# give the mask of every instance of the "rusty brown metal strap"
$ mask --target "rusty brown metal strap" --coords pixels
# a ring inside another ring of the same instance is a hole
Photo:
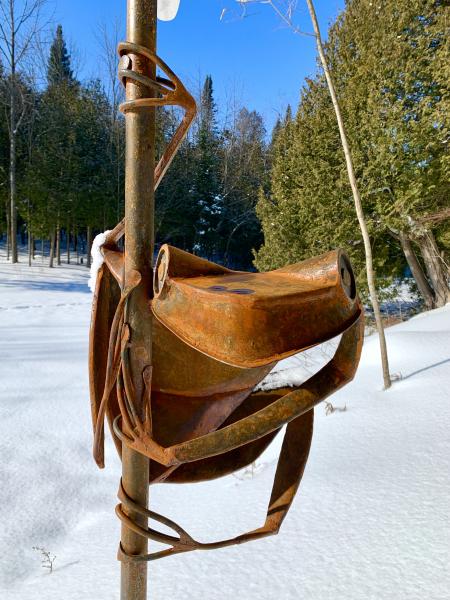
[[[103,394],[98,412],[96,428],[94,434],[94,449],[93,453],[96,461],[100,467],[104,467],[104,420],[107,409],[110,396],[113,388],[117,383],[127,345],[129,338],[129,331],[124,322],[124,311],[127,299],[129,295],[139,284],[141,280],[141,274],[134,270],[129,273],[127,285],[121,290],[121,297],[117,307],[111,327],[108,351],[105,384]],[[124,415],[128,415],[132,409],[121,406]],[[125,422],[129,423],[129,419]]]
[[[125,86],[127,79],[138,83],[150,92],[149,97],[125,101],[119,107],[122,112],[141,110],[148,107],[169,106],[178,106],[185,110],[184,116],[155,168],[154,179],[155,190],[156,190],[186,135],[196,115],[196,104],[194,99],[186,89],[181,81],[163,60],[144,46],[128,42],[123,42],[118,45],[118,51],[120,58],[118,76]],[[133,63],[130,54],[146,58],[162,70],[166,77],[157,76],[155,80],[133,71]],[[109,233],[106,244],[117,243],[124,234],[124,219]]]
[[[163,550],[141,555],[128,555],[120,545],[118,553],[118,560],[132,562],[151,561],[180,553],[197,550],[211,550],[244,543],[272,535],[277,534],[294,498],[304,472],[312,439],[313,427],[313,410],[309,410],[306,414],[293,420],[287,427],[277,467],[265,521],[263,526],[235,537],[214,542],[204,543],[196,541],[179,525],[166,517],[137,505],[125,492],[121,483],[118,495],[120,502],[116,508],[116,513],[120,520],[136,533],[150,540],[170,546]],[[146,518],[160,523],[176,532],[178,536],[164,534],[152,528],[144,528],[128,517],[122,508],[130,509]]]

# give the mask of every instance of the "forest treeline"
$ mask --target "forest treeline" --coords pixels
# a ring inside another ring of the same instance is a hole
[[[450,228],[449,177],[449,8],[445,0],[387,0],[383,3],[366,0],[350,0],[328,32],[326,53],[338,93],[370,233],[378,282],[381,288],[409,270],[427,307],[439,306],[449,300]],[[353,205],[336,121],[323,73],[318,73],[305,81],[296,110],[289,108],[268,136],[262,116],[243,106],[217,107],[210,75],[202,82],[196,122],[156,193],[156,243],[169,243],[232,267],[270,269],[342,246],[350,254],[364,290],[364,249]],[[62,251],[70,253],[81,240],[88,248],[95,233],[112,227],[124,215],[123,185],[124,121],[118,110],[118,93],[106,93],[103,81],[79,82],[74,74],[61,27],[57,29],[48,55],[45,85],[37,85],[27,69],[12,72],[4,53],[0,63],[0,164],[0,233],[14,232],[11,194],[17,210],[18,232],[34,246],[33,239],[51,240],[51,261],[60,261]],[[158,156],[174,133],[180,115],[174,110],[159,110],[157,118],[157,151]],[[13,259],[14,236],[7,236]]]
[[[15,73],[15,80],[0,67],[2,101],[9,111],[14,105],[16,116],[14,191],[18,220],[18,233],[30,237],[30,249],[34,239],[50,241],[50,262],[61,262],[61,251],[70,253],[71,245],[79,241],[89,248],[95,233],[112,227],[122,218],[124,210],[124,120],[118,109],[120,94],[108,95],[99,80],[82,83],[75,78],[61,26],[58,26],[48,57],[45,88],[39,89],[25,73]],[[156,201],[155,232],[158,243],[170,242],[184,249],[233,266],[251,267],[253,248],[260,244],[261,230],[255,214],[255,206],[260,188],[265,186],[268,174],[266,135],[262,117],[242,106],[233,109],[223,125],[219,126],[212,79],[207,76],[198,103],[198,118],[157,192]],[[7,234],[14,219],[11,209],[11,135],[6,110],[1,113],[0,129],[1,143],[0,174],[3,205],[1,228]],[[174,133],[180,116],[176,111],[164,109],[157,112],[157,155],[161,154]],[[14,258],[13,239],[8,235],[9,251]]]

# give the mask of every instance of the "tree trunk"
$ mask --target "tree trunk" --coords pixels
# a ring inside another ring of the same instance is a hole
[[[391,380],[390,376],[386,341],[384,331],[375,283],[375,279],[373,267],[372,251],[370,239],[363,211],[362,204],[354,170],[351,154],[341,112],[334,85],[327,63],[321,38],[320,31],[315,11],[312,0],[306,0],[310,14],[315,34],[317,47],[329,90],[335,112],[340,134],[341,141],[346,163],[349,181],[352,191],[357,216],[363,239],[365,251],[367,280],[379,338],[384,388],[385,390],[391,386]]]
[[[55,229],[52,229],[50,240],[50,244],[49,263],[49,267],[52,268],[54,267],[55,244]]]
[[[35,259],[36,245],[35,238],[33,234],[32,237],[32,257],[33,261]]]
[[[14,14],[11,10],[11,37],[9,46],[11,71],[10,78],[10,92],[9,96],[10,106],[10,123],[9,121],[10,145],[9,181],[10,185],[10,236],[11,262],[15,264],[18,260],[17,245],[17,219],[16,196],[16,138],[17,134],[16,111],[16,95],[15,91],[16,75],[16,51],[15,40],[16,32],[14,20]]]
[[[76,253],[76,263],[78,264],[80,263],[79,246],[78,233],[77,228],[74,228],[74,250]]]
[[[426,230],[422,234],[416,235],[414,238],[420,249],[428,276],[433,286],[435,298],[434,304],[435,308],[444,306],[448,302],[450,302],[450,294],[448,269],[440,255],[433,233]]]
[[[225,250],[224,258],[224,262],[223,263],[226,267],[230,267],[229,262],[229,251],[231,242],[233,237],[236,232],[245,222],[246,221],[242,221],[236,225],[231,232],[228,238]]]
[[[424,301],[427,311],[435,307],[435,301],[434,292],[427,279],[416,255],[411,241],[407,235],[403,232],[400,232],[397,236],[414,279],[417,285],[419,291]]]
[[[9,170],[10,188],[10,236],[11,258],[12,263],[18,263],[17,240],[17,219],[16,196],[16,129],[15,106],[14,81],[14,73],[11,74],[10,113],[10,166]]]
[[[33,255],[32,246],[32,237],[31,232],[29,226],[28,228],[28,265],[31,266],[32,264],[32,253]]]
[[[70,264],[70,225],[68,221],[66,231],[66,250],[67,260],[67,264]]]
[[[56,252],[57,266],[61,265],[61,230],[59,220],[58,221],[56,229]]]
[[[87,254],[87,267],[90,268],[91,264],[91,256],[92,236],[92,227],[88,225],[87,230],[87,246],[86,250]]]
[[[42,234],[41,243],[41,261],[44,262],[44,239]]]
[[[6,212],[7,227],[6,236],[6,258],[8,262],[10,258],[10,212],[9,207],[8,205]]]

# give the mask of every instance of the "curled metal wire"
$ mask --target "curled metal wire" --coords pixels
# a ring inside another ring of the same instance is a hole
[[[156,190],[170,165],[196,115],[196,104],[194,99],[177,76],[163,60],[144,46],[128,42],[123,42],[118,45],[118,51],[120,58],[118,73],[120,81],[126,86],[127,81],[132,81],[142,86],[148,93],[147,97],[129,100],[122,103],[118,108],[124,113],[145,109],[150,107],[167,106],[177,106],[183,108],[185,113],[178,127],[155,168],[154,177],[154,186]],[[163,72],[166,77],[157,76],[153,79],[133,70],[133,55],[146,58]],[[109,234],[106,243],[117,243],[124,234],[125,226],[124,218]]]

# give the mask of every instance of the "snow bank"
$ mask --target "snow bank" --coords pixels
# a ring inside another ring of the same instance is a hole
[[[387,331],[392,371],[404,377],[384,393],[378,358],[378,341],[375,334],[366,339],[360,368],[354,382],[330,398],[334,406],[347,406],[346,412],[325,416],[323,405],[318,408],[311,454],[299,493],[279,535],[242,546],[175,556],[149,564],[151,598],[206,598],[214,600],[409,600],[449,600],[450,527],[448,515],[450,462],[450,414],[450,305],[410,320]],[[121,466],[108,435],[106,447],[106,470],[97,470],[91,455],[92,436],[87,382],[87,338],[91,298],[86,285],[87,274],[81,269],[33,269],[0,265],[0,457],[0,504],[2,511],[0,570],[0,597],[6,600],[110,600],[119,596],[119,566],[115,559],[120,528],[114,510]],[[196,485],[160,485],[150,489],[151,508],[181,522],[196,538],[206,541],[239,533],[262,523],[270,492],[279,438],[260,459],[254,472]],[[36,545],[52,551],[57,556],[51,576],[41,567]],[[290,358],[292,366],[314,370],[325,357]],[[290,366],[284,362],[280,377]]]

